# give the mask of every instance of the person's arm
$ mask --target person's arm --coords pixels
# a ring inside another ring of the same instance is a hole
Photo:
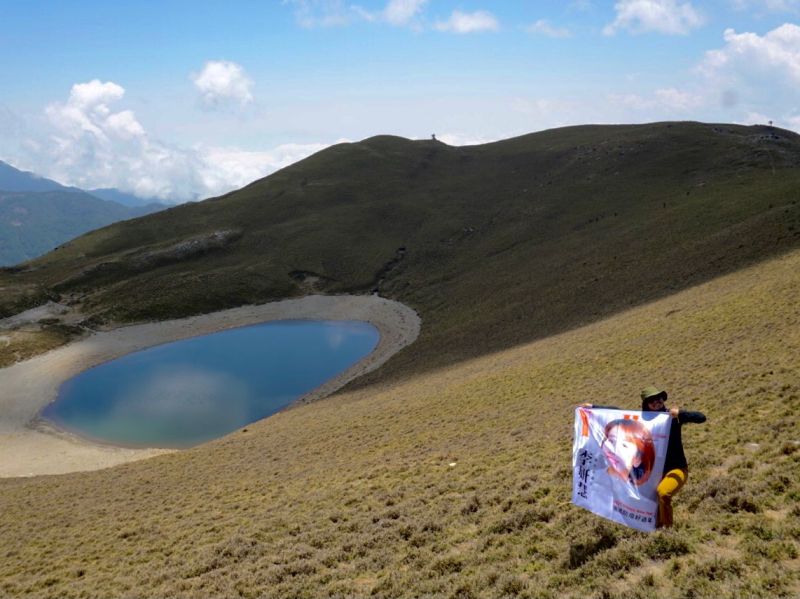
[[[702,423],[706,422],[707,418],[702,412],[696,411],[691,411],[679,410],[678,413],[677,418],[680,424],[691,423]]]
[[[591,408],[604,409],[610,409],[619,410],[620,408],[613,406],[606,406],[588,403],[583,403],[579,405],[579,407],[591,409]]]

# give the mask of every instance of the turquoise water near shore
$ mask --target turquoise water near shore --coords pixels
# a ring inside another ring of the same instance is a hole
[[[277,321],[215,333],[149,348],[92,368],[65,382],[59,390],[57,398],[42,411],[41,416],[62,428],[88,438],[119,445],[173,448],[185,448],[219,437],[278,411],[305,394],[339,374],[369,354],[378,344],[379,334],[376,328],[368,323],[352,321]]]

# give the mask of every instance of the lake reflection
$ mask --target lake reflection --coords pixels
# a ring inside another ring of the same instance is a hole
[[[342,372],[372,351],[379,341],[378,331],[369,323],[344,321],[280,321],[225,331],[150,348],[90,369],[64,383],[55,402],[46,407],[41,415],[62,427],[89,438],[124,445],[179,448],[191,446],[223,435],[276,412],[301,396]]]

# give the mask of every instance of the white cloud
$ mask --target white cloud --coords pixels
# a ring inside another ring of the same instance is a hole
[[[283,0],[283,4],[288,4],[295,7],[295,17],[299,25],[305,28],[334,27],[347,25],[350,21],[351,11],[342,0]]]
[[[545,19],[541,19],[524,28],[528,33],[545,35],[545,36],[553,38],[566,38],[571,37],[571,33],[569,29],[561,27],[555,27]]]
[[[478,11],[470,13],[465,13],[455,9],[447,21],[441,21],[436,23],[435,28],[440,31],[463,34],[486,31],[496,31],[500,28],[497,19],[490,13],[486,11]]]
[[[45,111],[50,129],[45,138],[29,147],[27,160],[16,160],[25,168],[66,184],[86,188],[112,187],[147,198],[154,197],[167,201],[178,202],[213,196],[233,190],[286,166],[326,147],[323,143],[281,145],[270,151],[246,151],[241,149],[200,146],[189,148],[176,147],[151,138],[130,110],[114,111],[112,104],[123,99],[125,90],[116,83],[95,81],[74,85],[67,102],[50,104]]]
[[[437,140],[451,146],[464,146],[479,145],[493,142],[502,138],[498,137],[491,137],[458,133],[446,133],[436,136]]]
[[[421,29],[421,25],[419,21],[419,17],[428,0],[389,0],[382,10],[378,11],[371,11],[358,5],[354,5],[350,8],[358,17],[369,22],[382,22],[401,27],[410,27],[414,29]]]
[[[762,36],[748,32],[738,34],[732,29],[727,29],[724,33],[725,47],[707,52],[699,68],[700,72],[712,78],[720,80],[745,80],[764,77],[774,78],[773,84],[779,84],[783,78],[790,80],[793,87],[800,84],[800,27],[794,24],[786,23]]]
[[[242,66],[231,61],[207,61],[201,73],[191,75],[193,83],[201,95],[201,99],[204,106],[211,108],[232,104],[238,104],[243,106],[253,101],[251,90],[253,83],[247,76]]]
[[[700,76],[707,95],[715,95],[719,100],[720,107],[728,112],[729,119],[744,123],[765,123],[773,119],[778,126],[795,127],[794,119],[797,115],[797,108],[800,98],[800,27],[790,23],[786,23],[762,35],[750,32],[738,33],[732,29],[725,30],[723,37],[725,43],[722,47],[707,52],[695,71]]]
[[[48,105],[45,112],[50,122],[59,132],[61,136],[76,138],[88,134],[99,141],[107,142],[109,133],[113,136],[131,137],[143,133],[143,129],[136,120],[133,112],[112,113],[108,104],[123,98],[124,88],[112,82],[101,83],[98,79],[86,83],[73,85],[67,102],[63,104],[55,103]]]
[[[613,35],[622,29],[635,33],[655,32],[673,35],[687,35],[689,31],[702,25],[704,20],[700,13],[695,9],[689,1],[680,3],[676,0],[620,0],[615,3],[616,18],[613,23],[606,26],[602,32],[606,35]]]
[[[328,147],[332,144],[313,143],[311,144],[284,144],[268,151],[247,151],[236,148],[214,147],[196,147],[195,149],[204,167],[200,176],[204,186],[210,190],[220,190],[215,193],[237,189],[270,173],[290,165]],[[350,141],[346,139],[340,139],[334,143],[340,143]]]
[[[137,137],[144,136],[145,132],[143,128],[136,119],[132,111],[127,110],[118,113],[110,114],[106,120],[107,130],[114,135],[122,139],[128,140]]]
[[[401,26],[406,25],[414,19],[422,9],[428,0],[390,0],[387,4],[383,11],[383,18],[388,22],[394,25]]]

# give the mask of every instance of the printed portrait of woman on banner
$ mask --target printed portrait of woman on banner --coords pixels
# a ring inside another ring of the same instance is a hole
[[[611,475],[629,481],[636,486],[640,486],[647,482],[652,472],[655,461],[655,448],[652,437],[649,431],[639,420],[625,419],[618,419],[608,423],[604,429],[605,439],[601,447],[608,464],[607,472]]]
[[[655,529],[658,508],[656,488],[661,477],[670,431],[670,415],[649,412],[577,408],[575,416],[575,439],[573,447],[573,490],[572,503],[601,516],[639,530],[650,531]]]

